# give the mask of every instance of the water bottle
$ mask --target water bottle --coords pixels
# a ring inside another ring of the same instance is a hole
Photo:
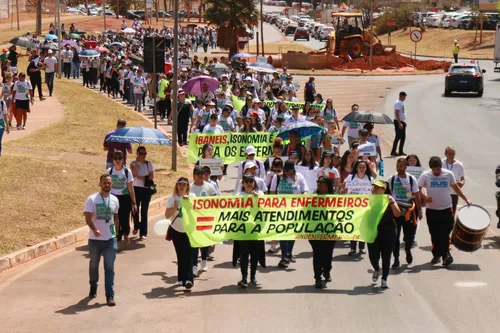
[[[384,164],[382,160],[379,160],[378,163],[379,174],[382,178],[384,175]]]

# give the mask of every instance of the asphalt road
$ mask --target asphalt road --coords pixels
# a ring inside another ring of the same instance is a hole
[[[498,314],[499,238],[495,217],[482,248],[473,254],[451,250],[456,262],[448,269],[430,265],[430,241],[425,220],[421,223],[417,236],[418,248],[414,250],[414,263],[392,273],[389,279],[389,289],[384,291],[371,283],[371,269],[368,259],[347,257],[348,249],[339,244],[335,250],[332,274],[333,280],[326,290],[317,291],[313,286],[312,257],[308,242],[298,241],[294,251],[298,259],[286,272],[277,268],[278,256],[268,256],[268,269],[259,271],[257,277],[263,288],[240,291],[235,284],[240,278],[239,270],[231,267],[231,245],[217,245],[215,262],[209,264],[209,270],[196,280],[194,289],[189,294],[175,286],[176,278],[175,253],[172,244],[153,234],[143,243],[133,242],[132,249],[119,254],[116,263],[116,308],[106,308],[102,280],[97,300],[88,301],[88,261],[84,244],[75,250],[66,250],[0,275],[1,332],[167,332],[318,332],[378,332],[441,333],[498,332],[500,321]],[[492,64],[483,61],[483,66],[488,72],[485,77],[485,92],[482,98],[463,95],[443,98],[443,76],[318,78],[318,83],[327,84],[331,81],[351,82],[369,80],[375,84],[398,80],[400,86],[389,91],[378,108],[392,117],[392,106],[400,89],[408,93],[406,104],[409,125],[406,153],[417,153],[424,163],[433,155],[442,155],[447,144],[457,146],[457,158],[464,163],[467,175],[464,191],[472,201],[487,208],[494,218],[494,170],[499,161],[497,147],[499,143],[500,101],[497,96],[500,86],[500,76],[492,72]],[[222,183],[222,190],[232,189],[236,167],[230,167],[230,174]],[[394,136],[390,125],[376,128],[389,142]],[[394,172],[394,160],[386,158],[386,174]],[[351,91],[354,103],[359,92]]]

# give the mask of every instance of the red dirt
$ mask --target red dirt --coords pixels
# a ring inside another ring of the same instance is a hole
[[[373,68],[376,69],[378,68],[386,70],[398,69],[408,67],[414,67],[414,60],[396,53],[395,54],[386,56],[373,56]],[[332,69],[337,70],[353,69],[368,70],[370,69],[369,60],[369,56],[358,58],[343,64],[331,67]],[[451,62],[430,60],[416,60],[416,70],[436,70],[448,68],[451,64]]]

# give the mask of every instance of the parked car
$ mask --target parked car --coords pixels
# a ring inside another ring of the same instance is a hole
[[[460,24],[460,19],[465,18],[463,17],[469,16],[466,14],[460,14],[451,18],[449,25],[449,28],[456,29],[458,29]]]
[[[127,19],[132,19],[130,20],[136,19],[140,19],[140,16],[136,14],[136,11],[134,10],[128,10],[125,15],[126,20]]]
[[[82,13],[79,9],[75,8],[68,8],[68,10],[67,10],[69,14],[72,14],[81,15]]]
[[[320,32],[318,39],[319,41],[323,41],[328,39],[328,35],[336,30],[332,27],[324,27]]]
[[[440,14],[436,14],[432,16],[428,17],[426,22],[427,26],[432,27],[440,27],[443,19],[445,15],[446,14],[442,13]]]
[[[304,27],[297,27],[294,34],[294,41],[298,40],[299,39],[306,39],[308,42],[310,39],[310,34],[308,29]]]
[[[312,32],[312,36],[313,38],[317,38],[319,34],[319,32],[326,26],[323,24],[316,24],[314,27],[313,31]]]
[[[286,36],[294,34],[297,28],[297,27],[298,26],[294,25],[291,24],[287,26],[285,30],[284,35]]]

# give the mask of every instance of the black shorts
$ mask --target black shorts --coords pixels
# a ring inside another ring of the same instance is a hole
[[[21,109],[29,111],[30,107],[30,101],[28,100],[17,100],[16,98],[16,109]]]

